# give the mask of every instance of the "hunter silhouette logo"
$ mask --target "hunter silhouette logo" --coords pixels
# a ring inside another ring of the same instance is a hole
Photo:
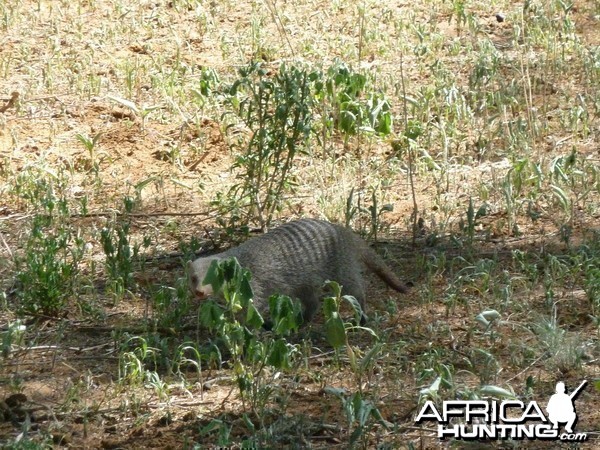
[[[558,429],[559,423],[566,423],[565,430],[568,433],[573,433],[573,427],[577,420],[577,416],[573,402],[578,394],[587,383],[586,379],[569,395],[565,393],[565,384],[559,381],[556,385],[556,393],[552,395],[548,403],[547,410],[549,419],[553,424],[553,429]]]
[[[516,440],[533,439],[548,440],[575,441],[581,442],[587,440],[587,433],[575,433],[573,429],[577,421],[577,415],[574,404],[575,399],[587,384],[585,379],[571,394],[567,394],[564,382],[558,382],[555,389],[556,393],[551,396],[546,407],[547,416],[535,400],[525,403],[517,399],[500,401],[496,400],[454,400],[444,401],[440,411],[431,400],[426,401],[414,420],[416,424],[426,421],[434,421],[438,424],[437,435],[440,439],[451,438],[469,440],[509,439]],[[558,424],[565,424],[564,432],[560,433]]]

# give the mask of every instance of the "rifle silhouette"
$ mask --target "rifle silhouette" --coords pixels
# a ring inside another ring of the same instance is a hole
[[[569,393],[569,398],[572,400],[587,383],[587,380],[584,380],[570,395]]]

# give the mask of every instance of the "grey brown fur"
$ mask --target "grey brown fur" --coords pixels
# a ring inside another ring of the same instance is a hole
[[[241,265],[252,273],[251,283],[254,295],[254,302],[261,314],[268,312],[268,298],[274,294],[283,294],[300,300],[303,306],[304,321],[310,321],[319,307],[323,283],[327,280],[337,281],[342,287],[342,294],[355,296],[365,313],[365,286],[361,272],[366,267],[375,273],[389,286],[399,292],[406,292],[407,288],[376,253],[357,235],[349,229],[324,221],[312,219],[303,219],[290,222],[276,228],[261,236],[250,239],[239,246],[221,253],[189,262],[188,270],[191,290],[199,297],[203,298],[213,293],[210,286],[201,284],[212,261],[236,257]]]

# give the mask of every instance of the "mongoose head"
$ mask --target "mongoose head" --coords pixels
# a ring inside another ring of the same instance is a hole
[[[206,258],[199,258],[194,261],[189,261],[187,265],[190,290],[198,299],[204,299],[214,294],[212,286],[209,284],[202,284],[204,279],[213,260],[218,260],[220,258],[208,257]]]

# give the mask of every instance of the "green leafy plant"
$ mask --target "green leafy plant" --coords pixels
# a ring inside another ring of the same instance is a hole
[[[209,423],[204,426],[199,430],[200,436],[204,437],[207,436],[211,436],[211,438],[217,445],[222,446],[230,446],[232,441],[231,436],[232,426],[228,424],[224,421],[219,419],[212,419]]]
[[[89,154],[88,167],[90,168],[95,167],[96,170],[98,170],[98,165],[96,161],[96,147],[99,140],[103,133],[97,133],[92,137],[82,133],[77,133],[76,136],[77,140],[83,144]]]
[[[118,298],[122,297],[126,290],[132,287],[134,282],[133,277],[134,266],[133,261],[133,257],[137,256],[138,250],[137,246],[132,249],[130,243],[129,230],[130,226],[129,223],[120,223],[115,226],[110,226],[106,227],[101,230],[101,241],[103,250],[105,254],[105,266],[109,280],[109,285],[111,290]]]
[[[467,239],[467,244],[470,248],[473,245],[475,236],[475,229],[478,219],[485,216],[487,213],[487,206],[484,202],[475,212],[472,196],[469,199],[469,205],[466,214],[466,222],[461,218],[459,223],[459,227],[464,234],[465,232]]]
[[[263,367],[268,366],[283,370],[291,368],[293,356],[298,352],[297,346],[287,342],[285,336],[299,328],[301,315],[298,304],[284,296],[272,296],[269,300],[270,313],[272,324],[272,336],[262,337],[259,332],[264,320],[254,304],[249,272],[241,267],[236,258],[218,261],[214,261],[202,283],[212,285],[213,291],[222,295],[224,306],[209,300],[202,305],[199,316],[201,324],[216,333],[217,338],[225,347],[231,358],[234,376],[243,399],[249,399],[254,412],[260,417],[259,410],[266,404],[272,393],[273,389],[264,379]]]
[[[22,288],[19,292],[20,306],[24,312],[44,315],[55,316],[61,313],[67,302],[75,292],[78,263],[83,253],[83,241],[68,228],[61,228],[56,231],[50,230],[47,219],[38,215],[33,221],[31,232],[26,244],[26,252],[24,257],[19,259],[17,263],[19,270],[17,277]]]
[[[155,392],[160,400],[166,400],[168,397],[169,388],[157,371],[147,368],[148,364],[153,368],[158,367],[158,359],[166,353],[160,349],[149,345],[148,339],[138,336],[132,336],[123,342],[123,350],[119,356],[119,379],[122,384],[133,386],[139,386],[143,385],[152,388]]]
[[[161,285],[152,287],[151,297],[153,308],[153,320],[158,326],[175,329],[181,326],[183,321],[188,315],[190,309],[189,294],[189,287],[186,279],[178,279],[174,287]]]
[[[284,194],[293,190],[293,182],[291,174],[297,154],[304,151],[311,129],[311,102],[310,83],[314,75],[302,67],[281,65],[274,75],[259,63],[254,63],[240,70],[240,78],[227,89],[228,101],[234,113],[250,132],[249,138],[242,144],[242,150],[237,156],[233,169],[239,169],[238,176],[239,181],[230,191],[228,197],[233,197],[241,204],[244,214],[241,218],[242,223],[246,223],[252,218],[256,218],[263,229],[268,227],[274,215],[283,205],[282,201]]]
[[[105,267],[109,282],[109,290],[114,294],[117,299],[121,298],[127,290],[131,289],[135,284],[133,276],[135,268],[135,262],[139,255],[141,247],[148,248],[151,243],[149,237],[144,237],[141,242],[131,244],[130,227],[130,222],[127,218],[113,223],[109,222],[100,232],[100,239],[105,256]],[[135,202],[130,197],[126,197],[124,201],[124,206],[127,213],[131,212]]]
[[[385,136],[390,134],[392,127],[392,120],[391,107],[385,95],[379,92],[365,92],[367,84],[367,77],[363,74],[355,72],[351,67],[337,59],[327,70],[325,74],[317,78],[314,84],[315,98],[321,105],[324,127],[331,132],[335,130],[342,132],[347,143],[348,138],[362,132],[366,132]]]
[[[359,365],[355,351],[349,343],[348,337],[350,331],[362,330],[367,332],[376,339],[379,339],[372,329],[358,325],[356,325],[363,322],[365,317],[361,306],[354,296],[341,294],[342,288],[337,282],[331,281],[327,281],[324,288],[332,294],[323,299],[323,309],[325,320],[325,329],[327,341],[335,350],[338,357],[342,348],[345,348],[350,361],[351,366],[354,371],[359,370]],[[342,301],[347,302],[352,308],[354,315],[354,323],[344,321],[340,313],[340,309]]]
[[[217,88],[220,84],[220,80],[218,74],[214,69],[210,68],[203,68],[201,72],[200,77],[197,88],[192,89],[192,93],[194,94],[195,98],[201,106],[205,106],[207,99],[212,96]]]
[[[365,399],[361,393],[357,392],[352,395],[348,395],[344,390],[330,387],[325,389],[325,392],[336,396],[342,401],[342,408],[347,420],[350,433],[348,442],[349,448],[354,448],[360,441],[362,448],[368,448],[368,433],[377,422],[387,430],[389,430],[388,424],[383,418],[378,408],[374,405],[372,401]]]
[[[16,277],[19,287],[17,294],[19,301],[18,307],[22,312],[52,316],[56,316],[62,313],[68,301],[76,292],[80,262],[84,252],[84,243],[79,230],[75,230],[68,222],[69,208],[66,197],[56,192],[62,192],[61,186],[62,180],[60,176],[39,176],[33,181],[29,178],[33,175],[25,173],[21,178],[21,182],[17,187],[17,192],[35,206],[37,213],[32,217],[29,233],[24,245],[23,255],[15,255]]]
[[[586,261],[585,268],[585,290],[588,298],[592,306],[592,311],[595,316],[600,315],[600,257],[596,257],[595,260],[593,259]]]

